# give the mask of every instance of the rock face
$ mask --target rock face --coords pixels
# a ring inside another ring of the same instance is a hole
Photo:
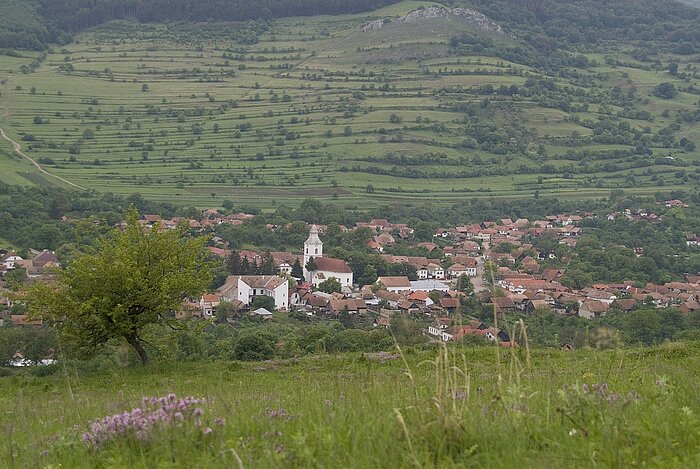
[[[403,16],[393,21],[392,23],[414,23],[436,19],[443,19],[452,18],[457,19],[473,27],[483,31],[498,34],[505,34],[503,28],[483,14],[476,11],[461,7],[452,9],[431,6],[430,7],[414,10]],[[369,32],[379,30],[391,22],[380,19],[371,22],[362,27],[362,32]]]

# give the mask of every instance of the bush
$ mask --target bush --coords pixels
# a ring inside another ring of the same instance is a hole
[[[273,346],[269,338],[264,337],[257,334],[249,334],[241,337],[236,343],[233,350],[233,355],[236,360],[247,361],[255,361],[266,360],[272,358],[274,354]]]

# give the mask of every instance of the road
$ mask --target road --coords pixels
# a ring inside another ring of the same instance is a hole
[[[41,173],[45,175],[56,179],[68,185],[81,190],[87,190],[87,189],[79,185],[69,181],[61,177],[54,174],[50,173],[42,168],[41,165],[22,151],[22,146],[17,142],[11,139],[5,132],[1,127],[0,129],[0,136],[4,139],[11,143],[15,152],[19,155],[25,158],[31,162]]]

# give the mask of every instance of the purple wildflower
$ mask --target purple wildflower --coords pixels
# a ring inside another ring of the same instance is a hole
[[[208,435],[212,433],[214,431],[209,427],[207,427],[203,429],[203,433],[204,435]]]
[[[154,429],[171,426],[174,420],[181,422],[198,418],[203,414],[203,410],[199,407],[205,400],[189,397],[178,400],[176,394],[170,394],[165,397],[157,398],[144,398],[142,407],[138,407],[131,410],[105,417],[90,424],[89,431],[83,434],[83,440],[94,448],[98,448],[116,438],[130,435],[141,441],[148,441]]]

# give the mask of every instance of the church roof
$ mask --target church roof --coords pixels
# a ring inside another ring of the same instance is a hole
[[[318,235],[318,227],[314,224],[313,226],[312,224],[310,231],[309,236],[305,242],[305,245],[321,245],[323,244]]]
[[[313,259],[317,267],[317,271],[331,272],[336,273],[352,273],[352,271],[348,265],[344,260],[339,259],[320,257],[318,257]]]

